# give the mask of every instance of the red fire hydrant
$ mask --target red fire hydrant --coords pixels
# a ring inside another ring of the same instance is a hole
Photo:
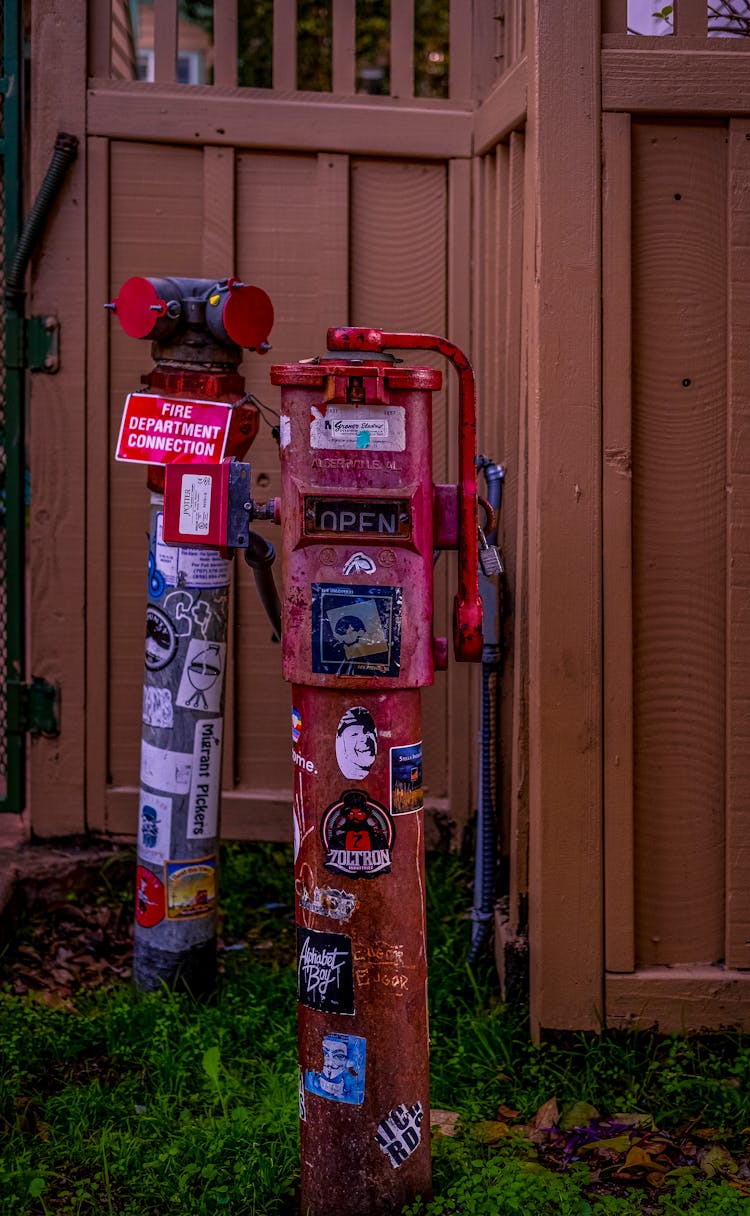
[[[310,362],[272,367],[272,381],[281,386],[283,613],[283,674],[293,685],[292,727],[298,980],[302,1211],[312,1216],[399,1213],[404,1204],[431,1189],[421,712],[420,691],[447,662],[447,644],[433,637],[433,549],[458,547],[459,583],[454,608],[454,650],[459,661],[482,659],[482,606],[478,591],[474,381],[470,363],[454,345],[437,337],[342,328],[328,331],[329,353]],[[460,375],[460,481],[458,487],[433,485],[431,443],[432,394],[442,384],[439,371],[401,366],[384,350],[435,349],[450,359]]]

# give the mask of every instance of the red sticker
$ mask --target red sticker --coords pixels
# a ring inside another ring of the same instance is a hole
[[[136,873],[136,903],[135,914],[136,922],[142,927],[152,927],[159,923],[165,916],[165,896],[163,883],[146,867],[138,866]]]

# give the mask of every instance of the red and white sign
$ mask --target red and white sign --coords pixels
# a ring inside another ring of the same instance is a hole
[[[218,464],[223,460],[231,416],[231,406],[211,401],[173,400],[150,394],[132,392],[126,400],[115,455],[117,460],[133,463],[160,464]]]

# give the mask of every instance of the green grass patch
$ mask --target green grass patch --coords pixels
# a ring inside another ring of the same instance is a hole
[[[243,948],[222,952],[223,972],[215,998],[198,1005],[182,994],[137,995],[126,981],[85,989],[55,1008],[36,994],[13,991],[11,948],[6,950],[0,1004],[0,1191],[2,1216],[214,1216],[293,1216],[298,1180],[296,1021],[291,850],[277,845],[231,845],[222,850],[223,941]],[[428,860],[432,1106],[453,1112],[454,1134],[433,1136],[435,1198],[411,1205],[410,1216],[506,1216],[626,1216],[645,1212],[660,1216],[740,1216],[750,1209],[747,1137],[750,1120],[750,1042],[740,1035],[704,1040],[641,1034],[580,1036],[567,1046],[530,1043],[524,1012],[503,1007],[489,960],[472,972],[466,965],[471,895],[466,859],[441,855]],[[41,949],[45,921],[31,920],[20,928],[16,942]],[[130,891],[110,888],[107,898],[129,911]]]

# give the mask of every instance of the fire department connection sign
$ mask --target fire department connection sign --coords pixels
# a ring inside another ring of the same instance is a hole
[[[117,460],[135,463],[158,464],[181,463],[220,463],[224,455],[231,414],[231,406],[210,401],[175,401],[151,394],[132,393],[126,399],[115,455]]]

